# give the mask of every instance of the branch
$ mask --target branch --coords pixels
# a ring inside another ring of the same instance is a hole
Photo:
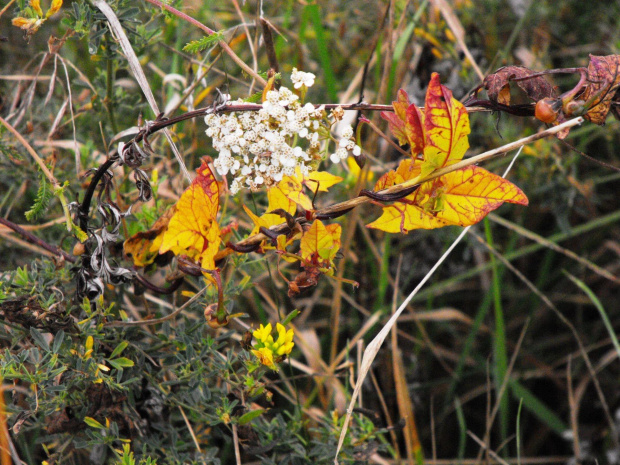
[[[0,216],[0,223],[6,226],[17,233],[30,242],[35,244],[55,255],[60,256],[72,263],[74,263],[78,260],[74,256],[69,254],[63,250],[44,241],[25,229],[18,225]]]
[[[483,162],[516,149],[524,145],[555,134],[565,129],[579,125],[585,120],[579,117],[533,135],[518,140],[500,147],[466,159],[438,170],[423,178],[417,177],[400,184],[382,190],[375,193],[383,196],[404,193],[421,184],[462,168]],[[314,211],[314,217],[321,219],[335,218],[342,215],[360,205],[373,200],[362,193],[360,196]],[[271,238],[262,233],[258,233],[234,244],[226,246],[232,249],[247,249],[258,247],[262,241]],[[285,223],[268,228],[276,234],[284,234],[290,231],[289,226]],[[307,222],[306,217],[295,218],[300,225]]]

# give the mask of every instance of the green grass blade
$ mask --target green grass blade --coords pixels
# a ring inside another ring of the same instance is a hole
[[[561,435],[569,428],[558,415],[557,415],[531,392],[517,381],[512,379],[509,382],[513,396],[517,399],[522,400],[524,407],[542,422],[559,435]]]
[[[337,91],[336,86],[337,82],[332,68],[330,54],[326,36],[322,23],[322,16],[318,4],[310,4],[305,7],[304,13],[309,16],[308,17],[315,31],[317,50],[322,67],[326,89],[328,93],[330,100],[334,102],[338,101]]]
[[[604,308],[600,301],[590,288],[583,282],[574,276],[567,272],[563,271],[571,281],[577,285],[588,297],[599,312],[616,350],[620,358],[620,344],[616,335],[616,333]]]

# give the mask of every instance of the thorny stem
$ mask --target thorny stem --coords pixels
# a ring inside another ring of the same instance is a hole
[[[201,22],[178,10],[158,0],[145,0],[148,2],[168,11],[178,17],[185,20],[204,31],[207,35],[211,35],[215,34],[215,31],[209,28]],[[264,86],[268,83],[260,75],[247,65],[232,49],[223,39],[218,42],[220,46],[231,58],[236,63],[247,73],[263,85]]]

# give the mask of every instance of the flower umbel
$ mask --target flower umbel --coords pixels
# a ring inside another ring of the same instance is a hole
[[[288,332],[285,327],[279,323],[276,323],[276,330],[278,337],[275,343],[272,334],[272,325],[268,323],[266,327],[261,324],[259,328],[252,333],[256,341],[251,351],[257,358],[260,363],[275,371],[278,370],[276,363],[283,360],[292,350],[294,346],[293,338],[294,336],[294,330],[289,328]]]
[[[317,107],[310,103],[302,103],[304,93],[314,82],[315,75],[294,70],[291,78],[294,84],[295,92],[283,86],[278,89],[272,88],[266,91],[263,98],[262,107],[259,111],[233,112],[226,114],[209,114],[204,118],[208,128],[205,133],[213,139],[213,147],[220,153],[213,165],[221,176],[231,174],[233,178],[229,188],[233,196],[243,188],[248,188],[253,191],[271,187],[280,182],[284,176],[293,176],[298,168],[304,176],[315,169],[324,157],[320,142],[333,139],[330,134],[331,127],[343,116],[336,109],[328,116],[323,106]],[[336,163],[348,157],[349,152],[357,150],[353,137],[353,130],[349,127],[344,133],[338,151],[330,159]],[[243,100],[237,100],[232,104],[244,104]]]

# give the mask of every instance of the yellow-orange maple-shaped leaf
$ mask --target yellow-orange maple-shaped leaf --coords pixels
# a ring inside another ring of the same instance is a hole
[[[431,229],[451,225],[468,226],[476,223],[505,202],[527,205],[529,200],[518,187],[506,180],[479,167],[469,166],[455,171],[423,184],[413,193],[402,200],[384,208],[382,216],[367,226],[389,232],[407,232],[413,229]]]
[[[303,176],[303,182],[310,190],[314,191],[327,192],[329,188],[343,180],[343,178],[332,174],[328,172],[314,171],[310,171],[307,176]],[[301,176],[301,173],[297,167],[296,177]]]
[[[468,138],[470,131],[469,120],[467,110],[460,102],[453,98],[451,90],[440,84],[439,74],[433,72],[427,91],[424,110],[425,116],[423,124],[425,137],[424,156],[424,164],[421,175],[425,176],[435,170],[461,160],[469,147]]]
[[[221,241],[219,227],[216,219],[219,206],[219,191],[218,184],[206,161],[205,160],[197,171],[197,176],[183,194],[177,203],[175,212],[169,223],[159,251],[161,253],[171,250],[175,255],[185,255],[199,262],[204,269],[211,270],[215,268],[214,257],[218,250]]]
[[[303,261],[305,268],[315,268],[326,269],[328,273],[333,267],[333,260],[338,252],[341,244],[341,226],[337,224],[324,225],[320,220],[315,220],[307,231],[306,230],[300,241],[300,255]]]
[[[166,230],[170,220],[174,212],[174,208],[170,208],[157,220],[149,230],[136,233],[124,242],[124,250],[125,254],[131,257],[136,267],[143,267],[153,263],[158,254]]]
[[[294,215],[296,211],[296,203],[292,200],[288,198],[286,194],[287,190],[280,189],[277,184],[275,187],[269,188],[267,192],[268,196],[268,207],[267,211],[273,211],[279,209],[281,209],[292,215]]]
[[[271,209],[272,195],[274,198],[272,203],[280,205],[276,208],[282,208],[292,214],[296,211],[289,206],[285,208],[286,203],[283,198],[285,198],[299,205],[306,210],[313,210],[312,200],[302,191],[304,185],[314,192],[317,191],[326,192],[328,188],[340,182],[343,178],[324,172],[313,171],[304,176],[298,168],[293,176],[284,176],[282,180],[275,186],[269,189],[270,201],[269,199]]]

